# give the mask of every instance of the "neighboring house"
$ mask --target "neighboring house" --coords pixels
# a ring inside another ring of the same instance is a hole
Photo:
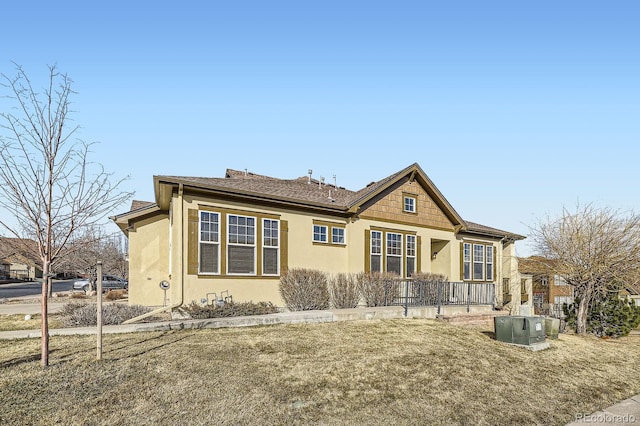
[[[8,238],[0,237],[0,277],[7,277],[4,279],[31,280],[38,278],[42,278],[42,271],[39,259],[33,252],[35,248],[36,242],[32,240],[22,240],[15,238]]]
[[[532,277],[534,308],[537,313],[542,313],[543,305],[549,305],[551,309],[561,310],[564,303],[570,304],[574,302],[574,290],[573,286],[569,285],[563,277],[553,272],[553,261],[539,256],[532,256],[528,258],[522,258],[518,260],[520,273],[528,275]]]
[[[522,302],[515,242],[525,237],[463,220],[418,165],[413,165],[355,192],[316,180],[311,175],[289,180],[228,169],[224,178],[154,176],[155,202],[133,201],[130,211],[111,218],[129,238],[129,303],[161,306],[165,301],[174,306],[204,299],[229,291],[235,301],[269,301],[283,306],[279,291],[279,277],[286,268],[308,268],[334,273],[355,273],[365,271],[394,272],[405,280],[417,272],[441,273],[453,281],[505,283],[509,300],[505,301],[516,314]],[[503,293],[497,288],[496,304],[503,306]]]

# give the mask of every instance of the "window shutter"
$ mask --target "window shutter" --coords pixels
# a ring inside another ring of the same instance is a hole
[[[421,236],[418,235],[416,238],[416,273],[420,273],[422,272],[421,265]]]
[[[198,274],[198,249],[199,235],[198,237],[199,229],[199,215],[197,209],[188,209],[188,233],[187,240],[188,249],[187,274],[194,275]]]
[[[365,230],[365,251],[364,268],[364,272],[370,272],[371,270],[371,264],[370,266],[371,256],[370,249],[371,243],[370,238],[371,238],[370,234],[370,230]]]
[[[280,274],[287,270],[288,266],[288,221],[284,220],[280,220]]]
[[[460,281],[464,281],[464,244],[462,241],[460,244]]]

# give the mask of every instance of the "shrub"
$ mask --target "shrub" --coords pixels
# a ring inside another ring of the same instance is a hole
[[[360,293],[358,287],[358,282],[356,276],[352,274],[339,273],[332,276],[329,281],[329,287],[331,303],[331,306],[338,309],[351,308],[357,307],[360,299]]]
[[[69,295],[69,297],[72,299],[84,299],[86,298],[86,294],[84,292],[80,293],[78,292],[74,292]]]
[[[67,327],[88,326],[93,326],[97,325],[97,309],[96,304],[68,303],[63,306],[62,313],[64,317],[63,321],[63,325]],[[149,308],[139,305],[129,305],[112,303],[103,305],[102,315],[103,325],[113,325],[120,324],[127,320],[143,314],[149,312]]]
[[[270,314],[278,312],[278,308],[270,302],[261,302],[255,303],[251,302],[237,303],[232,302],[221,305],[200,305],[194,302],[183,309],[191,318],[196,319],[219,318],[243,316],[260,315]]]
[[[124,290],[113,290],[108,292],[105,296],[105,299],[110,300],[117,300],[125,298],[126,291]]]
[[[445,275],[432,273],[418,272],[413,275],[412,280],[416,284],[410,287],[411,291],[410,297],[414,298],[418,304],[427,305],[436,305],[438,302],[438,283],[446,282],[448,279]],[[442,285],[441,288],[441,296],[442,300],[447,300],[450,287]]]
[[[356,278],[359,291],[367,307],[384,306],[391,305],[398,296],[399,288],[395,283],[399,278],[396,274],[386,273],[376,273],[363,272],[356,275]]]
[[[590,304],[587,316],[587,332],[594,334],[600,337],[610,337],[615,338],[628,335],[630,331],[640,325],[640,307],[636,306],[632,300],[626,300],[620,299],[617,295],[603,300],[595,300]],[[577,307],[580,299],[576,299],[574,304],[569,305],[565,304],[563,306],[565,313],[567,326],[571,327],[575,329],[576,323]]]
[[[321,271],[298,268],[288,269],[281,277],[279,289],[283,300],[288,308],[292,311],[314,310],[328,309],[330,297],[329,295],[327,274]]]

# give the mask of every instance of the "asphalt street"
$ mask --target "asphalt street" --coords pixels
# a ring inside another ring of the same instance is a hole
[[[0,299],[20,298],[23,297],[40,295],[42,291],[42,283],[38,281],[32,282],[22,282],[16,283],[0,284]],[[70,291],[75,280],[54,280],[53,285],[53,292],[63,292]]]

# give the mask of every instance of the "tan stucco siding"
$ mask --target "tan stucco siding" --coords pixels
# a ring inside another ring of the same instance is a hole
[[[447,220],[447,226],[431,219],[420,221],[422,216],[429,216],[425,194],[417,183],[405,183],[393,191],[397,199],[385,198],[389,203],[397,203],[399,213],[402,208],[402,196],[407,193],[418,193],[417,215],[399,214],[400,221],[370,218],[365,215],[353,219],[292,209],[279,209],[272,206],[223,201],[199,196],[174,194],[170,207],[171,214],[158,214],[150,219],[138,220],[129,236],[130,258],[130,287],[129,302],[153,306],[195,302],[228,293],[236,301],[269,301],[279,306],[283,305],[279,292],[279,277],[261,275],[257,272],[255,276],[227,275],[222,263],[219,275],[198,274],[197,267],[190,270],[188,265],[195,249],[197,264],[198,232],[189,231],[189,212],[194,213],[201,209],[259,217],[278,218],[286,228],[281,235],[281,256],[287,258],[280,263],[291,268],[309,268],[331,273],[357,273],[365,271],[367,250],[366,231],[379,229],[417,235],[419,246],[417,263],[418,271],[443,274],[453,281],[461,281],[460,270],[461,261],[460,246],[463,237],[454,233],[451,223]],[[472,238],[495,245],[495,266],[499,284],[504,269],[510,277],[512,265],[502,258],[511,256],[502,252],[501,242]],[[313,223],[328,225],[328,244],[313,243]],[[331,228],[344,226],[346,245],[331,245]],[[167,292],[168,300],[164,301],[164,292],[158,287],[161,280],[169,280],[172,288]],[[221,229],[220,238],[226,238],[227,230]],[[221,244],[220,257],[226,256]],[[256,245],[257,257],[261,248]]]
[[[420,272],[430,272],[443,274],[452,279],[454,274],[459,275],[456,268],[451,268],[451,263],[460,258],[454,249],[456,238],[452,232],[424,227],[417,227],[412,224],[391,223],[368,219],[361,219],[349,224],[349,272],[361,272],[365,270],[365,255],[366,251],[365,232],[372,229],[376,229],[385,231],[416,234],[422,246],[418,249]],[[435,259],[432,258],[433,251],[432,246],[436,247],[439,252]],[[403,245],[403,252],[407,248]]]
[[[277,210],[267,207],[237,203],[221,202],[214,200],[185,196],[183,225],[185,230],[183,236],[184,240],[183,259],[188,259],[188,252],[187,211],[191,209],[195,210],[204,209],[223,212],[232,211],[250,216],[271,215],[286,223],[288,228],[286,245],[288,248],[284,254],[281,240],[281,255],[287,255],[286,263],[289,268],[306,268],[332,272],[348,272],[349,232],[346,220],[329,216],[309,213],[301,213],[288,210]],[[188,303],[206,298],[211,299],[214,293],[218,295],[228,291],[235,301],[269,301],[277,305],[282,305],[279,290],[279,277],[249,276],[236,276],[226,275],[222,270],[220,275],[190,274],[184,271],[184,302]],[[329,242],[331,237],[331,225],[345,228],[346,245],[319,244],[313,242],[313,227],[314,221],[329,225]],[[220,234],[225,239],[226,230]],[[174,266],[181,260],[175,259]],[[221,251],[221,257],[226,255]],[[177,300],[177,294],[172,298]]]
[[[129,304],[141,304],[149,306],[159,306],[163,304],[164,293],[159,287],[160,281],[169,279],[169,215],[163,214],[137,222],[133,230],[129,232]]]
[[[421,185],[415,182],[406,182],[394,190],[383,196],[372,205],[367,207],[360,212],[360,217],[369,219],[386,221],[396,223],[403,223],[452,231],[454,230],[454,226],[443,212],[426,192]],[[416,208],[416,213],[408,213],[403,211],[404,207],[404,195],[409,196],[415,196],[417,201]]]

